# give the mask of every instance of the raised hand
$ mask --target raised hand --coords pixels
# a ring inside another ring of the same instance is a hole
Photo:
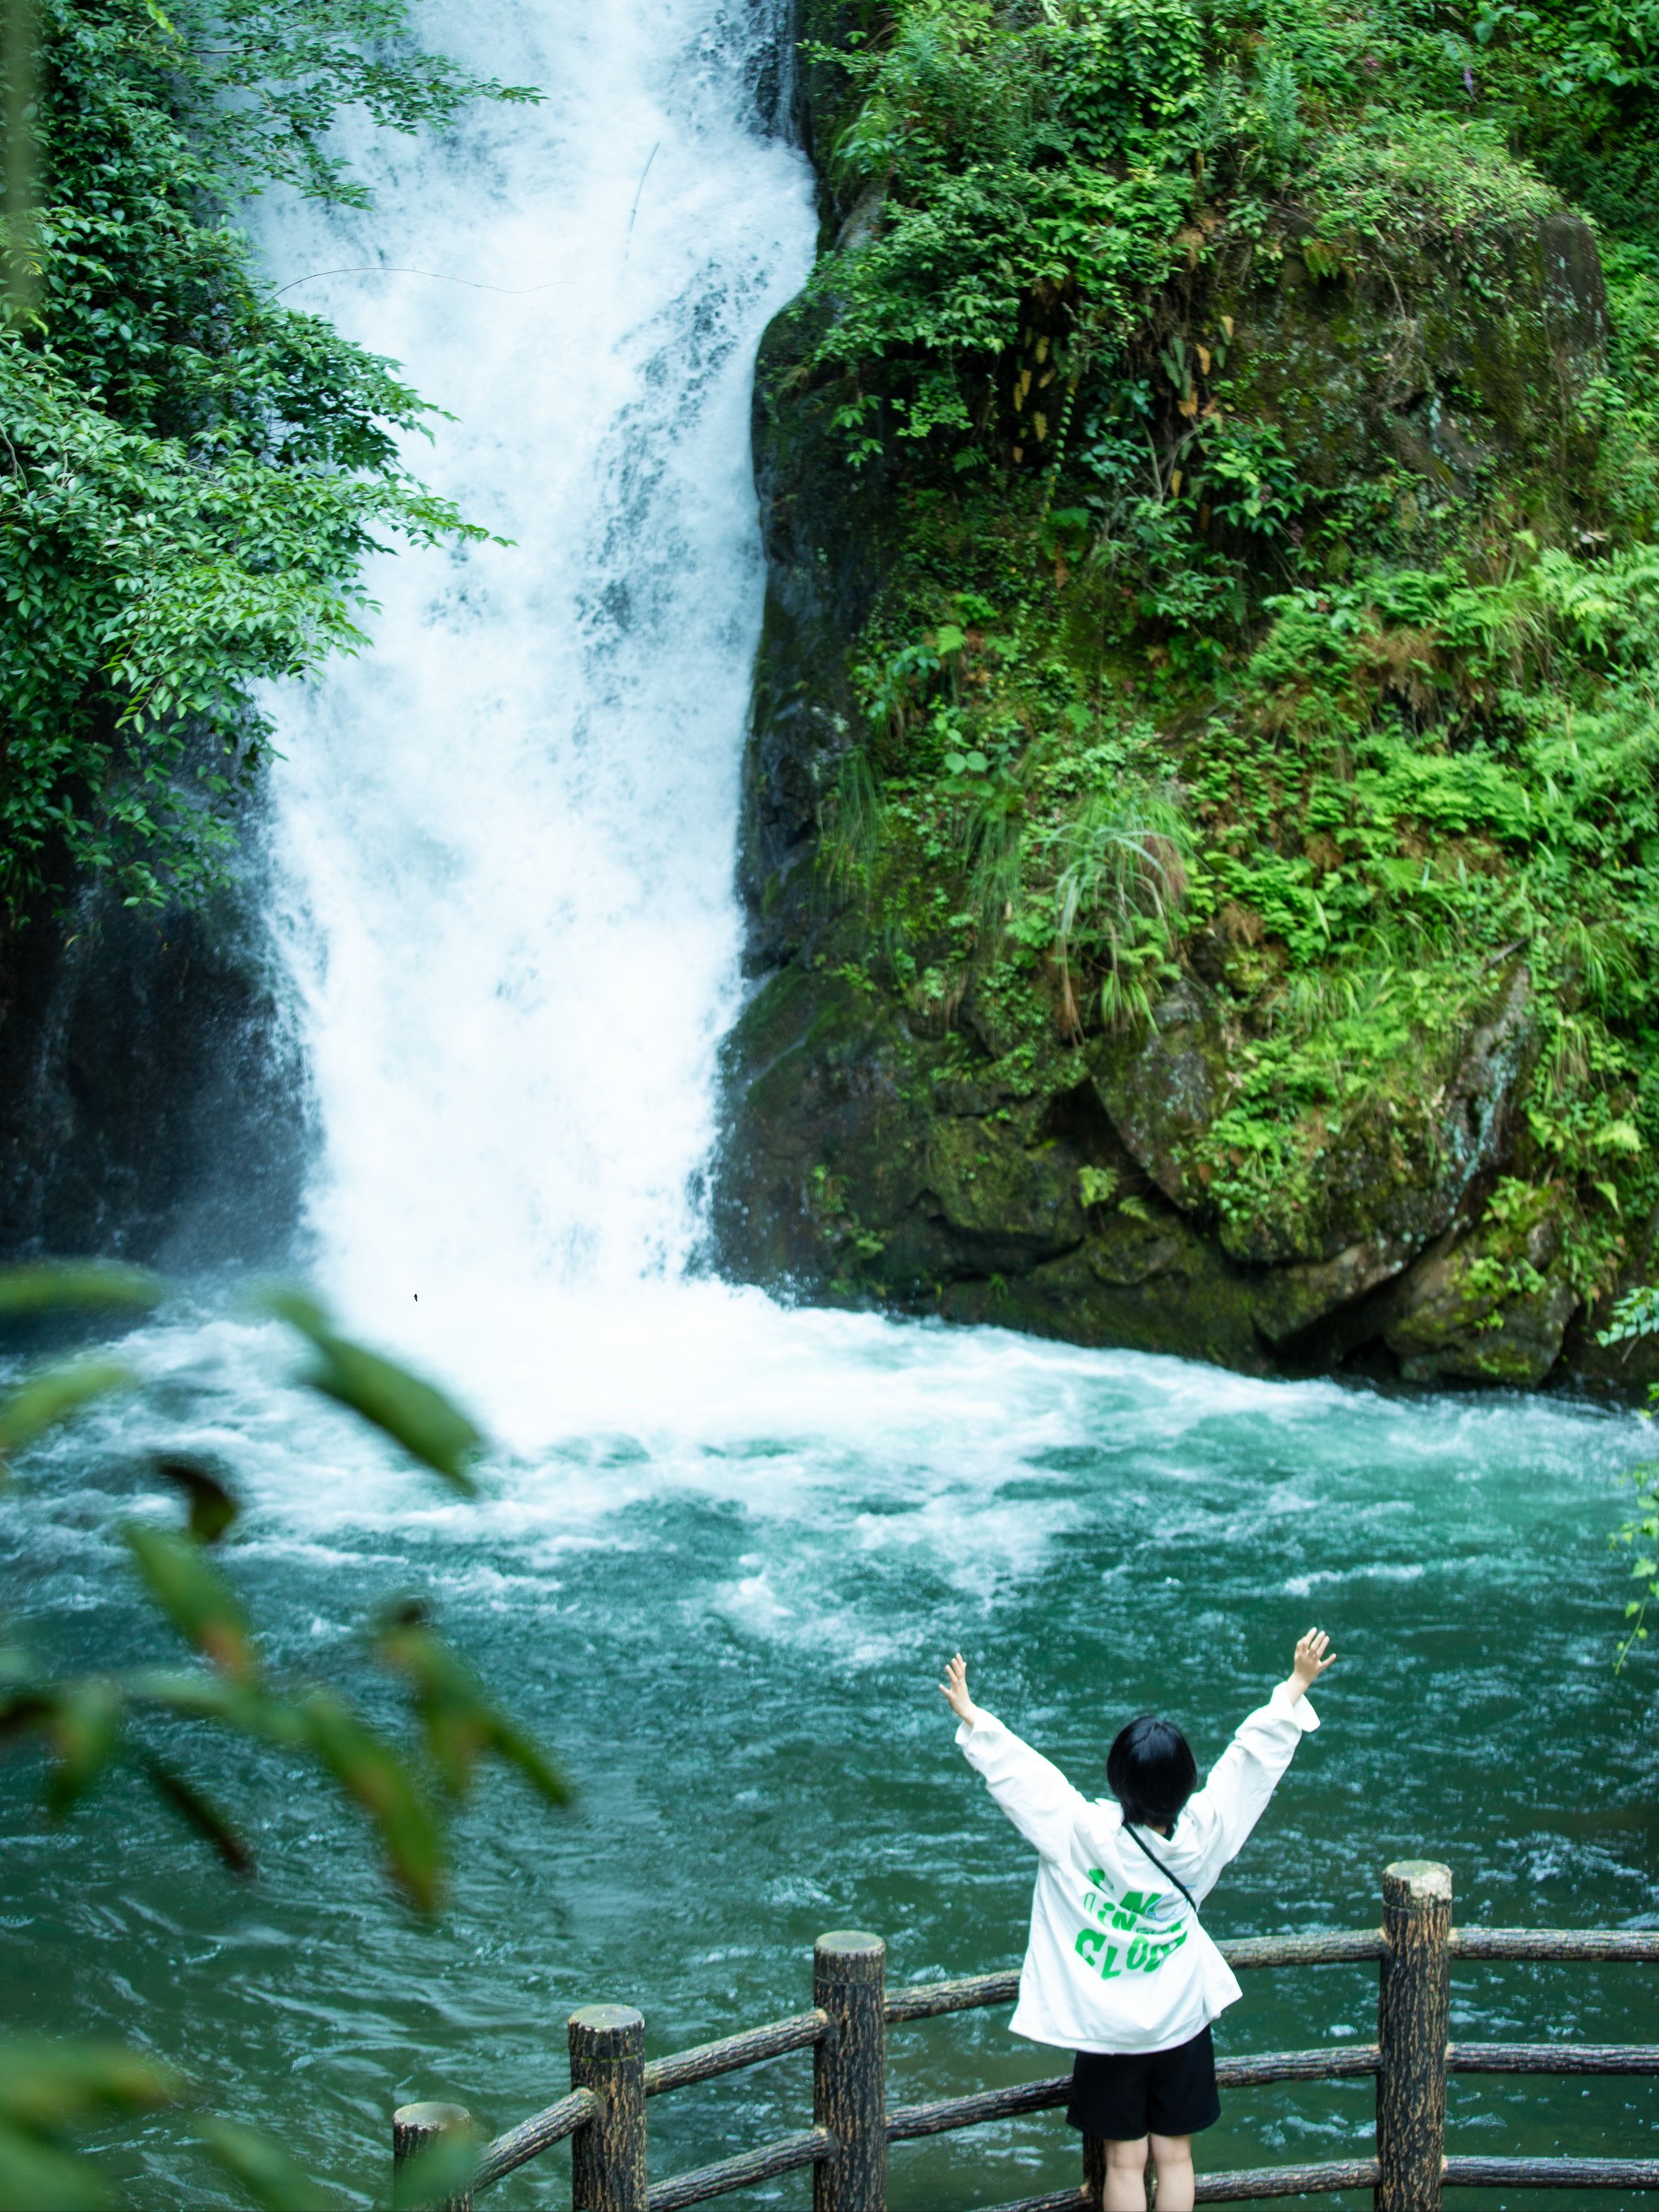
[[[1313,1627],[1296,1644],[1292,1669],[1287,1685],[1293,1700],[1301,1697],[1335,1662],[1336,1655],[1329,1650],[1330,1638],[1327,1632]]]
[[[947,1664],[945,1680],[939,1685],[939,1691],[959,1719],[971,1724],[979,1711],[968,1692],[966,1679],[966,1660],[958,1651]]]

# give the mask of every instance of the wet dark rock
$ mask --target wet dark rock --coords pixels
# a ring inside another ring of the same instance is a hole
[[[67,921],[44,908],[9,944],[0,1025],[0,1255],[108,1253],[185,1273],[228,1262],[276,1264],[293,1248],[308,1133],[303,1073],[274,990],[258,923],[227,899],[204,911],[155,919],[125,910],[112,896],[86,892]]]

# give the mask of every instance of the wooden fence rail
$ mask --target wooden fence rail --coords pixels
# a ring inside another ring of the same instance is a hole
[[[886,1991],[883,1940],[859,1931],[836,1931],[816,1944],[811,2009],[647,2063],[641,2014],[625,2005],[584,2007],[568,2022],[572,2092],[482,2148],[467,2188],[420,2212],[473,2212],[474,2197],[564,2139],[572,2141],[572,2212],[674,2212],[810,2167],[815,2212],[885,2212],[888,2146],[1064,2106],[1070,2075],[890,2109],[885,2100],[888,2027],[1014,2001],[1019,1976],[1006,1972]],[[1385,1869],[1379,1929],[1224,1942],[1219,1948],[1235,1970],[1376,1963],[1379,1968],[1378,2041],[1221,2059],[1219,2085],[1236,2089],[1276,2082],[1375,2078],[1377,2108],[1374,2156],[1206,2174],[1196,2184],[1199,2203],[1266,2202],[1302,2194],[1371,2189],[1376,2212],[1438,2212],[1443,2187],[1659,2189],[1659,2159],[1446,2154],[1447,2083],[1449,2074],[1659,2075],[1659,2045],[1452,2042],[1449,2038],[1449,1971],[1453,1960],[1659,1963],[1659,1931],[1453,1929],[1449,1869],[1415,1860]],[[812,2125],[800,2132],[652,2184],[647,2177],[647,2100],[805,2048],[813,2051]],[[394,2202],[405,2205],[413,2159],[439,2139],[472,2131],[470,2115],[459,2105],[402,2106],[393,2117]],[[1103,2147],[1085,2137],[1081,2184],[996,2208],[994,2212],[1097,2212],[1103,2172]]]

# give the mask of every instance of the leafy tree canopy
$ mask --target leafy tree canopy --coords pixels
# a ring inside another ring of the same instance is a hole
[[[350,108],[399,131],[447,123],[468,99],[536,96],[477,78],[410,43],[404,0],[39,0],[7,42],[8,143],[3,243],[11,285],[0,354],[0,925],[13,921],[67,868],[106,874],[135,906],[201,895],[223,876],[235,807],[268,748],[270,726],[249,700],[254,682],[303,673],[361,641],[362,561],[377,544],[479,534],[401,465],[398,439],[430,412],[389,362],[343,339],[325,319],[276,304],[235,216],[244,197],[275,182],[321,199],[362,204],[366,191],[328,142],[330,125]]]

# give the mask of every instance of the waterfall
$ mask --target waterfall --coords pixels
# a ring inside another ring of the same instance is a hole
[[[747,428],[757,338],[809,269],[814,225],[807,165],[759,115],[754,82],[778,44],[766,11],[708,0],[626,0],[601,12],[483,0],[469,10],[422,10],[427,40],[481,72],[544,89],[537,106],[480,106],[444,143],[374,138],[362,154],[376,198],[367,216],[273,205],[261,231],[276,282],[381,355],[451,417],[410,444],[409,465],[505,543],[384,555],[372,564],[371,647],[307,687],[273,694],[279,750],[270,836],[276,931],[310,1073],[318,1150],[307,1200],[318,1277],[358,1324],[401,1340],[419,1319],[482,1332],[510,1297],[606,1298],[683,1270],[698,1231],[696,1183],[712,1138],[714,1052],[734,1009],[740,927],[733,878],[742,742],[763,581]]]

